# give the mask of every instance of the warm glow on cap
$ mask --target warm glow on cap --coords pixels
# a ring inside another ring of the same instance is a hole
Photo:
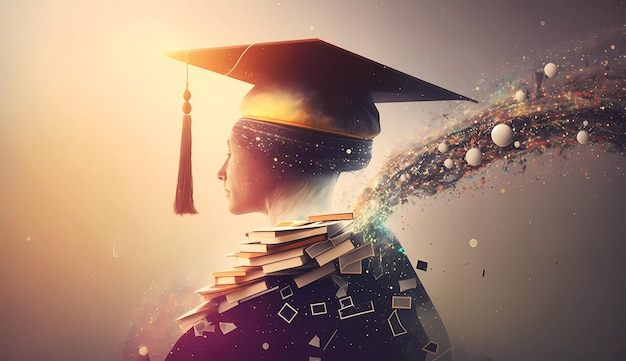
[[[286,87],[270,86],[256,86],[243,99],[240,108],[243,117],[275,123],[303,128],[361,139],[371,139],[380,133],[379,114],[371,98],[368,94],[357,96],[349,92],[341,92],[334,90],[326,91],[317,89],[313,90],[303,90]]]

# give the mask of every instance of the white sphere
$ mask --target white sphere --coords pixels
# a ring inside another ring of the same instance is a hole
[[[505,147],[509,145],[513,142],[513,132],[510,126],[502,123],[497,125],[492,129],[491,133],[491,137],[494,143],[500,147]]]
[[[583,122],[583,126],[587,127],[589,124],[590,123],[586,120],[584,121]]]
[[[558,73],[558,69],[556,65],[553,63],[549,63],[545,65],[544,70],[544,74],[549,78],[553,78]]]
[[[590,138],[588,131],[582,130],[580,131],[579,131],[576,137],[577,141],[581,144],[586,144],[589,142]]]
[[[454,166],[454,161],[452,159],[448,158],[444,161],[444,166],[448,169],[452,169]]]
[[[520,148],[521,146],[521,142],[519,141],[515,141],[514,144],[515,148]]]
[[[449,149],[447,142],[443,141],[438,145],[438,151],[442,153],[446,153]]]
[[[474,248],[477,247],[478,243],[477,239],[473,238],[469,240],[469,243],[470,247]]]
[[[465,156],[465,159],[468,164],[472,166],[477,166],[481,164],[482,160],[482,155],[481,151],[477,148],[473,148],[469,150],[468,150]]]
[[[148,354],[148,348],[145,346],[143,345],[139,347],[138,352],[140,356],[147,356]]]
[[[515,98],[518,102],[522,102],[526,100],[527,100],[527,96],[526,92],[522,90],[518,90],[515,94]]]

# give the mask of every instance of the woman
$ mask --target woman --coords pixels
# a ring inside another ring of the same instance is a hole
[[[379,117],[374,102],[435,100],[442,99],[470,100],[464,97],[394,70],[319,40],[308,40],[202,50],[173,54],[174,58],[255,84],[241,104],[242,118],[235,123],[228,141],[229,155],[217,175],[223,183],[231,214],[258,212],[266,214],[272,224],[284,219],[296,219],[328,211],[333,188],[340,173],[364,168],[371,159],[372,139],[380,132]],[[307,270],[292,275],[265,275],[268,288],[282,291],[267,292],[220,313],[213,313],[201,322],[211,331],[196,333],[193,328],[186,332],[173,347],[166,360],[341,360],[351,358],[362,360],[425,360],[430,354],[445,360],[449,355],[449,341],[444,327],[400,244],[382,223],[360,219],[358,232],[350,240],[355,247],[370,245],[374,255],[362,260],[358,272],[347,274],[338,271],[304,286],[294,283],[294,278]],[[339,270],[336,259],[333,266]]]

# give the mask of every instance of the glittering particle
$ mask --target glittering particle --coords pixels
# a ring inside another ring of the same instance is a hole
[[[390,315],[387,320],[389,326],[393,336],[396,337],[406,334],[407,332],[406,328],[403,325],[400,320],[396,309],[394,309],[394,310]]]
[[[519,141],[515,141],[514,143],[514,147],[516,148],[520,148],[521,146],[521,142]]]
[[[359,304],[355,305],[351,305],[347,307],[343,307],[338,311],[340,319],[342,320],[375,312],[373,301],[368,301],[370,302],[366,302]],[[350,298],[350,304],[352,301]]]
[[[143,357],[147,356],[149,352],[148,348],[144,345],[141,345],[138,349],[138,351],[139,355]]]
[[[220,322],[219,325],[219,327],[223,335],[224,334],[225,335],[235,330],[237,327],[234,323],[230,322]]]
[[[316,303],[310,304],[311,314],[315,316],[320,315],[327,314],[327,307],[325,302],[318,302],[320,303]]]
[[[400,290],[400,292],[403,292],[407,290],[413,289],[417,287],[417,282],[416,278],[408,278],[410,279],[399,280],[398,283]]]
[[[347,296],[339,300],[339,302],[342,310],[354,306],[353,301],[351,296]]]
[[[285,322],[290,323],[291,323],[298,313],[298,311],[289,304],[285,303],[281,308],[278,313],[278,314]]]
[[[203,336],[204,332],[211,332],[211,333],[215,331],[215,325],[212,324],[205,319],[203,319],[195,323],[193,327],[194,333],[196,337],[200,337]]]
[[[346,154],[350,155],[351,153],[352,155],[352,149],[349,148],[345,150]]]
[[[477,239],[473,238],[472,237],[469,241],[469,246],[473,248],[477,247],[478,243]]]
[[[283,300],[293,296],[293,292],[290,286],[288,285],[280,289],[280,293],[281,297]]]
[[[269,343],[266,342],[262,344],[263,351],[264,350],[268,350],[270,347]]]
[[[321,346],[320,339],[316,334],[308,343],[308,345],[318,348],[322,347]]]
[[[336,329],[333,333],[329,339],[326,343],[323,349],[323,350],[327,350],[326,349],[330,344],[333,339],[337,333],[338,331],[338,329]]]
[[[438,350],[438,344],[434,342],[431,341],[422,348],[422,350],[434,354],[436,354]]]
[[[392,308],[395,309],[411,309],[412,302],[412,298],[409,296],[392,296]]]
[[[416,269],[424,271],[428,271],[427,270],[428,263],[426,261],[418,260],[417,264]]]

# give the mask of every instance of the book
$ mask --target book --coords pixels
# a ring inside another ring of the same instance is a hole
[[[354,221],[350,220],[344,220],[342,221],[327,221],[315,223],[316,224],[324,225],[327,228],[327,236],[332,237],[345,232],[349,230],[352,230]]]
[[[342,213],[336,213],[322,214],[312,215],[308,216],[308,221],[314,222],[325,221],[351,220],[353,220],[354,216],[352,212],[346,212]]]
[[[214,299],[218,297],[223,296],[245,286],[253,282],[254,281],[250,281],[238,284],[220,285],[211,284],[203,287],[195,291],[196,293],[200,295],[203,300],[209,300]]]
[[[341,243],[350,238],[353,234],[352,229],[353,229],[352,225],[351,225],[342,230],[342,233],[340,233],[328,238],[331,243],[336,246],[340,243]]]
[[[228,303],[234,303],[251,296],[260,292],[262,292],[268,289],[267,282],[265,280],[250,284],[244,287],[239,288],[225,295]]]
[[[241,276],[245,276],[259,269],[258,267],[238,267],[229,270],[212,272],[212,276],[215,277],[222,277]]]
[[[306,246],[304,246],[281,252],[266,254],[259,253],[255,253],[239,252],[235,254],[236,264],[243,266],[262,266],[268,264],[277,262],[283,260],[305,255],[305,250]]]
[[[300,255],[302,256],[297,256],[292,258],[284,259],[276,262],[270,263],[263,265],[263,271],[267,274],[271,273],[290,269],[305,265],[309,259],[309,257],[305,255]]]
[[[220,303],[213,300],[204,300],[201,304],[186,312],[182,315],[176,318],[176,320],[179,324],[179,327],[183,330],[187,330],[208,316],[217,311]]]
[[[224,285],[239,284],[258,279],[266,275],[261,268],[257,268],[254,272],[249,272],[245,275],[241,276],[214,276],[214,284],[217,286]]]
[[[321,267],[316,268],[310,271],[300,275],[294,277],[294,281],[299,289],[311,283],[327,276],[335,272],[336,271],[335,267],[333,263],[329,263]]]
[[[308,223],[300,226],[284,226],[266,227],[258,228],[246,234],[253,234],[259,237],[266,237],[270,238],[282,235],[291,234],[302,232],[313,229],[323,228],[324,224],[321,222],[316,222],[312,223]]]
[[[334,246],[331,248],[316,256],[315,259],[320,266],[322,266],[329,262],[334,260],[353,249],[355,248],[351,241],[345,241],[336,246]]]
[[[330,240],[326,240],[324,241],[318,242],[306,248],[305,251],[309,257],[314,258],[333,247],[333,245]]]
[[[321,234],[317,235],[279,244],[271,244],[256,242],[246,242],[239,245],[239,252],[245,252],[267,254],[280,252],[295,248],[304,246],[312,244],[326,239],[326,234]]]
[[[251,242],[256,242],[268,244],[279,244],[318,235],[323,235],[327,233],[327,229],[324,225],[316,224],[314,225],[308,225],[301,227],[279,227],[257,230],[247,233],[248,241]]]
[[[375,255],[374,250],[373,244],[370,242],[368,242],[344,254],[339,257],[339,267],[340,273],[345,274],[362,274],[362,260],[371,257]]]

